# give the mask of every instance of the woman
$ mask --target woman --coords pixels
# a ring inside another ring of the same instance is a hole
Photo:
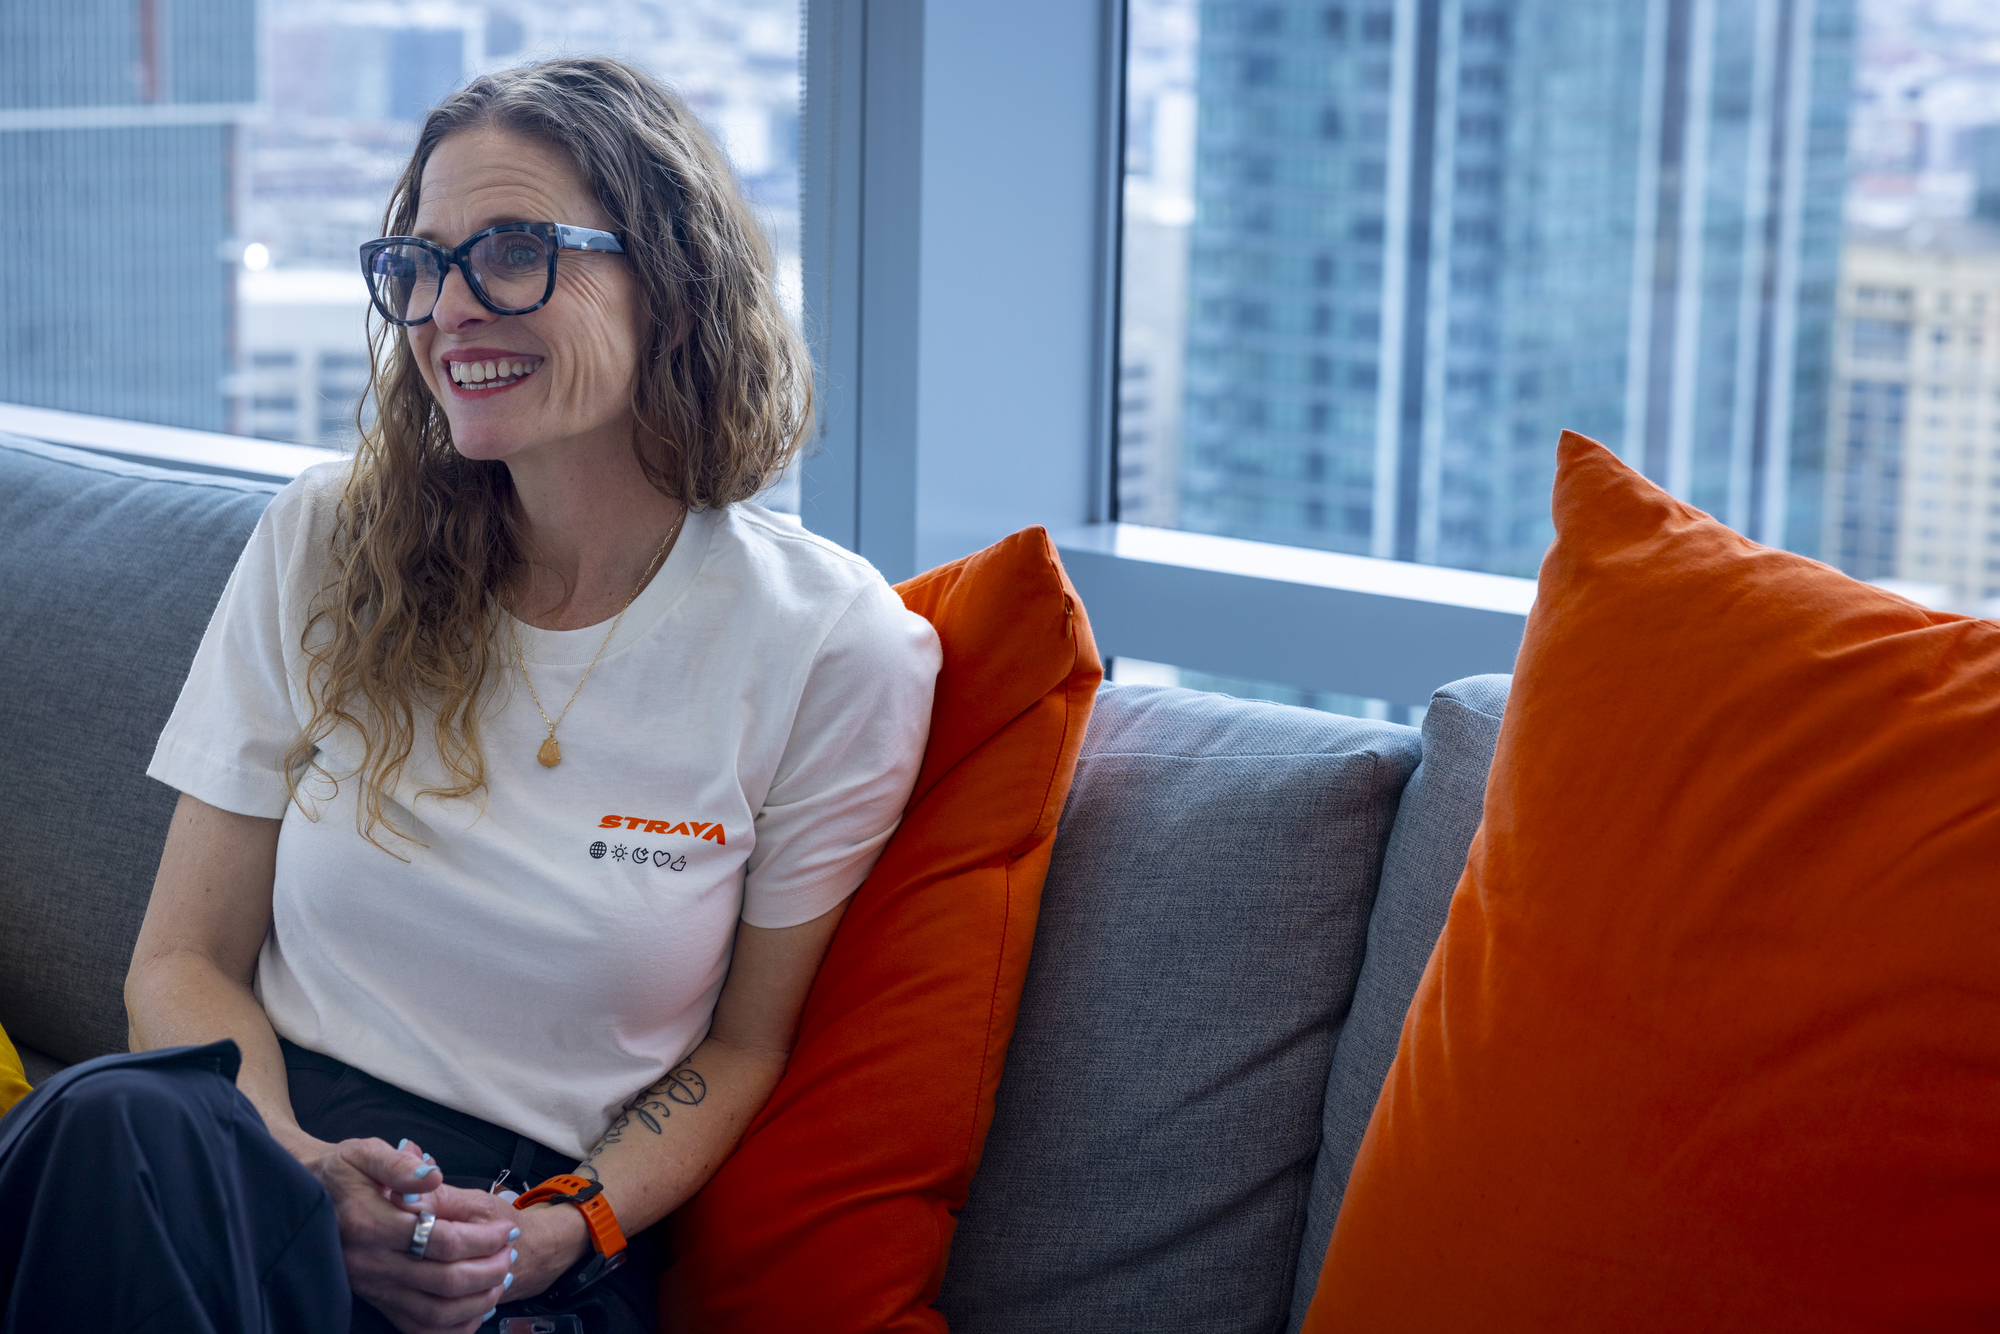
[[[636,1238],[714,1173],[782,1074],[801,1005],[844,909],[900,818],[925,742],[939,646],[869,565],[747,501],[788,463],[808,426],[808,365],[771,291],[768,253],[721,157],[679,101],[629,66],[585,58],[484,76],[431,112],[365,264],[377,309],[379,421],[352,464],[312,469],[272,503],[225,592],[149,772],[182,791],[126,989],[134,1051],[233,1039],[242,1053],[237,1087],[333,1204],[356,1330],[473,1331],[527,1299],[586,1314],[585,1328],[651,1330],[655,1256],[618,1268],[603,1206]],[[506,1195],[563,1172],[578,1189],[516,1211]]]

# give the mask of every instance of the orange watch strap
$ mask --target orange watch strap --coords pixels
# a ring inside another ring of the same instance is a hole
[[[599,1255],[615,1256],[626,1248],[627,1242],[614,1212],[599,1183],[572,1174],[561,1174],[547,1179],[513,1201],[515,1209],[524,1209],[543,1201],[556,1200],[576,1205],[583,1216],[594,1248]]]

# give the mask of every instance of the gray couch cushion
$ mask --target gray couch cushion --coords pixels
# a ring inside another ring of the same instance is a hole
[[[17,1053],[21,1058],[27,1082],[32,1086],[38,1086],[70,1063],[57,1060],[31,1047],[17,1044]]]
[[[1351,997],[1388,830],[1421,746],[1414,729],[1181,690],[1122,685],[1101,692],[1057,838],[1019,1016],[982,1164],[958,1223],[939,1305],[956,1334],[1200,1329],[1210,1334],[1274,1330],[1286,1316],[1334,1039]]]
[[[1354,1001],[1336,1046],[1325,1098],[1324,1132],[1292,1299],[1291,1331],[1303,1325],[1352,1165],[1398,1045],[1405,1015],[1445,920],[1483,809],[1483,798],[1511,676],[1485,675],[1456,681],[1435,691],[1423,724],[1424,759],[1405,789],[1390,838]]]
[[[10,762],[0,767],[0,1022],[16,1041],[67,1063],[126,1048],[122,986],[176,796],[143,772],[225,581],[275,486],[220,477],[180,474],[0,435],[0,700],[0,727]]]

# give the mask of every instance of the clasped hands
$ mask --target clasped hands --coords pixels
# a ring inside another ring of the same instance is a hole
[[[403,1334],[474,1334],[501,1301],[525,1298],[543,1291],[583,1255],[589,1241],[584,1221],[575,1207],[540,1205],[519,1211],[497,1195],[443,1185],[441,1171],[419,1146],[407,1140],[393,1148],[381,1139],[353,1139],[294,1151],[325,1186],[333,1202],[351,1291],[380,1310]],[[423,1212],[436,1216],[422,1259],[409,1255],[413,1233]]]

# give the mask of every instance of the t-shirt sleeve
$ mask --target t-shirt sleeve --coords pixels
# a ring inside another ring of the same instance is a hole
[[[863,588],[826,636],[809,669],[792,730],[766,801],[755,819],[756,840],[746,868],[742,921],[761,928],[782,928],[807,922],[830,910],[858,889],[896,828],[913,787],[927,740],[941,650],[931,624],[908,610],[888,586],[877,581]]]
[[[287,574],[283,528],[290,528],[301,498],[295,490],[278,496],[260,519],[223,592],[198,649],[176,705],[159,739],[147,775],[218,808],[241,814],[270,818],[282,817],[288,800],[282,757],[301,727],[287,686],[283,592]]]

